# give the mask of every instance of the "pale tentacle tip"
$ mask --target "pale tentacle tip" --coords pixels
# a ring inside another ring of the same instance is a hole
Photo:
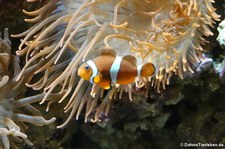
[[[56,118],[55,117],[51,118],[51,119],[46,121],[47,124],[51,124],[55,122],[56,120]]]
[[[41,105],[45,102],[45,99],[44,99],[38,104]]]

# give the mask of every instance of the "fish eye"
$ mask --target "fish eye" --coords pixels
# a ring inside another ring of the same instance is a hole
[[[90,67],[88,66],[83,67],[86,69],[84,70],[89,70]]]

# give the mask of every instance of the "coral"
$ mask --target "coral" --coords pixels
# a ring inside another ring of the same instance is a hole
[[[202,55],[203,49],[201,45],[207,43],[203,36],[213,35],[209,28],[214,26],[214,20],[218,21],[219,16],[215,12],[215,8],[210,4],[214,1],[208,0],[161,0],[157,1],[147,0],[108,0],[110,1],[102,0],[67,0],[63,1],[55,0],[50,0],[47,4],[37,10],[29,12],[24,10],[24,13],[34,18],[24,20],[35,25],[23,33],[12,36],[15,37],[24,37],[17,52],[18,55],[26,55],[26,63],[19,75],[17,80],[23,79],[28,70],[35,67],[35,71],[31,73],[26,85],[35,90],[44,90],[44,95],[41,104],[50,99],[47,109],[48,110],[51,104],[57,101],[61,103],[66,99],[69,99],[68,103],[64,109],[66,112],[70,111],[70,115],[66,122],[58,128],[65,127],[75,114],[77,120],[81,111],[86,103],[86,120],[93,115],[93,111],[95,111],[92,121],[97,122],[104,111],[107,116],[111,103],[112,99],[117,98],[117,92],[120,99],[124,91],[129,92],[129,96],[132,101],[132,88],[135,84],[138,88],[145,87],[147,96],[150,89],[151,85],[159,91],[161,86],[165,89],[165,85],[169,83],[171,77],[174,73],[183,79],[184,72],[194,72],[192,66],[197,62],[205,59]],[[120,55],[125,55],[130,54],[134,56],[138,59],[138,64],[149,62],[155,64],[158,69],[154,78],[138,78],[135,83],[124,86],[115,86],[104,96],[105,92],[96,85],[93,86],[84,80],[79,78],[76,73],[81,61],[96,57],[102,48],[113,48]],[[51,98],[50,94],[58,94],[58,98]],[[101,104],[98,106],[98,99],[103,98]]]
[[[38,96],[17,99],[25,90],[24,79],[16,81],[16,77],[17,77],[21,70],[19,63],[18,57],[11,53],[11,43],[8,36],[8,29],[5,29],[4,33],[4,37],[2,40],[0,37],[0,112],[0,137],[1,141],[0,148],[10,149],[10,146],[16,148],[14,142],[25,142],[29,145],[33,145],[27,138],[25,131],[28,127],[24,123],[30,123],[39,126],[47,125],[52,123],[55,121],[55,117],[49,120],[45,120],[41,115],[40,111],[33,107],[31,104],[32,103],[40,100],[40,95]],[[28,72],[32,71],[31,68]],[[26,111],[26,114],[22,112]],[[31,113],[29,116],[27,113]]]
[[[180,142],[202,142],[221,143],[225,144],[223,133],[225,128],[224,125],[224,119],[225,121],[224,112],[223,106],[224,108],[224,79],[220,79],[217,75],[213,73],[208,71],[208,73],[204,73],[198,78],[191,80],[186,84],[184,85],[183,90],[184,99],[178,104],[176,106],[177,115],[173,115],[179,118],[178,124],[176,128],[176,132],[178,136],[182,141]],[[219,133],[212,133],[217,132]]]
[[[217,29],[219,33],[218,38],[217,36],[217,41],[218,41],[221,47],[225,48],[225,35],[224,37],[225,31],[225,20],[223,20],[219,25]]]
[[[219,44],[222,49],[225,49],[225,35],[224,37],[225,31],[225,20],[224,20],[222,21],[221,21],[217,28],[218,33],[219,32],[218,36],[216,40],[217,40]],[[224,60],[220,63],[215,65],[215,67],[217,71],[220,75],[220,77],[223,77],[224,75],[225,70],[225,66],[224,63],[225,65],[225,60]],[[224,59],[224,56],[220,56],[223,57]]]

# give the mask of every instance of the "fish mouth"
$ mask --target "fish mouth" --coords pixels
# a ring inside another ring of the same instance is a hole
[[[77,72],[78,76],[79,76],[85,80],[89,80],[89,78],[84,70],[79,68],[78,70],[78,74]]]
[[[85,71],[79,68],[77,73],[79,77],[80,75],[80,77],[84,76],[85,73],[83,72]]]

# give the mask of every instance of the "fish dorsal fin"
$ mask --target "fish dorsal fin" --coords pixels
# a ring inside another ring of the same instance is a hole
[[[137,61],[135,57],[130,55],[127,55],[123,57],[123,60],[127,61],[133,65],[133,66],[137,66]]]
[[[112,49],[104,49],[103,51],[102,49],[101,55],[106,55],[116,57],[116,51],[115,51]]]

